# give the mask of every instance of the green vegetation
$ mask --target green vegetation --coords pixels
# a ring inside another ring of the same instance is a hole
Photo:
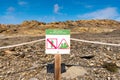
[[[68,45],[66,43],[62,43],[60,46],[60,48],[64,48],[62,49],[67,48],[68,48]]]
[[[53,45],[54,43],[53,39],[52,41],[51,41]],[[52,48],[53,48],[52,44],[51,47]]]

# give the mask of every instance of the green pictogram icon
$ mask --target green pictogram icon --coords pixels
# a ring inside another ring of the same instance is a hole
[[[68,48],[68,45],[66,43],[62,43],[60,46],[60,48],[64,49]]]
[[[54,43],[53,39],[52,41],[51,41],[53,45]],[[51,47],[52,48],[53,48],[52,44]]]

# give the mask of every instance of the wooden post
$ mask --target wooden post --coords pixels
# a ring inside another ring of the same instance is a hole
[[[55,54],[55,65],[54,63],[55,68],[54,71],[55,69],[54,74],[55,80],[61,80],[61,54]]]

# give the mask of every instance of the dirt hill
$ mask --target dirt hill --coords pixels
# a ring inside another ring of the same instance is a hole
[[[10,35],[14,34],[15,35],[38,35],[43,34],[44,36],[45,29],[50,29],[48,28],[52,29],[54,28],[57,29],[70,29],[72,33],[80,33],[85,32],[89,33],[87,32],[94,33],[108,32],[112,32],[113,30],[120,29],[120,22],[112,20],[82,20],[74,21],[58,22],[46,23],[40,22],[33,20],[31,21],[25,21],[20,24],[16,25],[11,24],[5,25],[7,24],[0,24],[0,34],[5,34]]]

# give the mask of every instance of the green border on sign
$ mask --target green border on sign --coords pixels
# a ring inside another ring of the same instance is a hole
[[[46,34],[49,35],[70,35],[70,30],[68,29],[46,29]]]

